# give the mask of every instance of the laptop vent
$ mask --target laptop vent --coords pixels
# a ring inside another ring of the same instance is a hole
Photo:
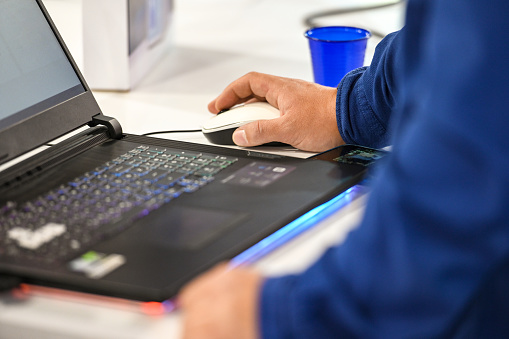
[[[30,178],[40,172],[58,165],[72,157],[89,149],[110,139],[107,134],[106,127],[96,127],[92,132],[88,131],[79,134],[38,154],[32,158],[8,169],[1,179],[0,185],[0,189],[9,189]]]
[[[148,137],[144,136],[131,135],[127,134],[124,139],[131,142],[140,143],[148,143],[152,145],[164,147],[169,147],[168,144],[175,148],[192,151],[198,152],[217,153],[219,149],[221,154],[235,156],[241,156],[265,158],[276,159],[283,157],[279,155],[270,154],[266,153],[255,152],[248,150],[233,149],[222,147],[205,145],[203,144],[194,144],[190,142],[183,142],[175,140],[161,139],[150,137],[150,142],[146,142]]]

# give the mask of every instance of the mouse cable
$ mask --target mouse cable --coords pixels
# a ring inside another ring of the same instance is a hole
[[[338,9],[329,10],[315,13],[309,15],[304,18],[304,25],[310,28],[317,27],[321,26],[314,21],[324,17],[331,16],[367,11],[377,9],[393,6],[401,3],[406,0],[396,0],[394,1],[385,1],[387,2],[371,5],[354,7]],[[370,29],[372,35],[382,38],[385,37],[386,34]]]
[[[143,134],[141,135],[146,136],[147,136],[159,134],[179,133],[191,133],[202,132],[201,128],[196,130],[181,130],[163,131],[151,132]]]

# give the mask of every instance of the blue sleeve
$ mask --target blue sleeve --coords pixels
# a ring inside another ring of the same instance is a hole
[[[387,36],[377,45],[373,59],[370,66],[357,69],[345,75],[338,87],[336,109],[338,128],[343,139],[347,143],[379,148],[387,146],[390,139],[389,119],[395,108],[395,99],[397,91],[397,79],[396,75],[400,58],[398,43],[400,31]]]
[[[509,292],[509,140],[507,131],[509,124],[509,63],[509,45],[505,36],[494,34],[494,30],[504,33],[508,28],[509,1],[495,0],[488,4],[483,0],[409,0],[406,26],[401,36],[400,90],[397,98],[392,153],[378,169],[363,219],[359,227],[350,233],[344,243],[327,251],[314,265],[301,274],[268,279],[262,288],[260,317],[263,338],[499,338],[508,336]]]

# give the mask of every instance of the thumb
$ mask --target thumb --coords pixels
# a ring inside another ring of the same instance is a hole
[[[279,127],[278,121],[280,118],[269,120],[260,120],[252,122],[238,128],[233,134],[233,142],[239,146],[249,147],[252,146],[256,146],[275,141],[281,141],[276,139],[278,134]]]

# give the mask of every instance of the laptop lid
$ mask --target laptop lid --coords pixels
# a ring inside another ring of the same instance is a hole
[[[100,110],[90,90],[67,50],[40,0],[2,0],[0,6],[0,164],[6,162],[43,144],[48,141],[63,135],[86,124],[92,120],[92,116],[99,114]]]

